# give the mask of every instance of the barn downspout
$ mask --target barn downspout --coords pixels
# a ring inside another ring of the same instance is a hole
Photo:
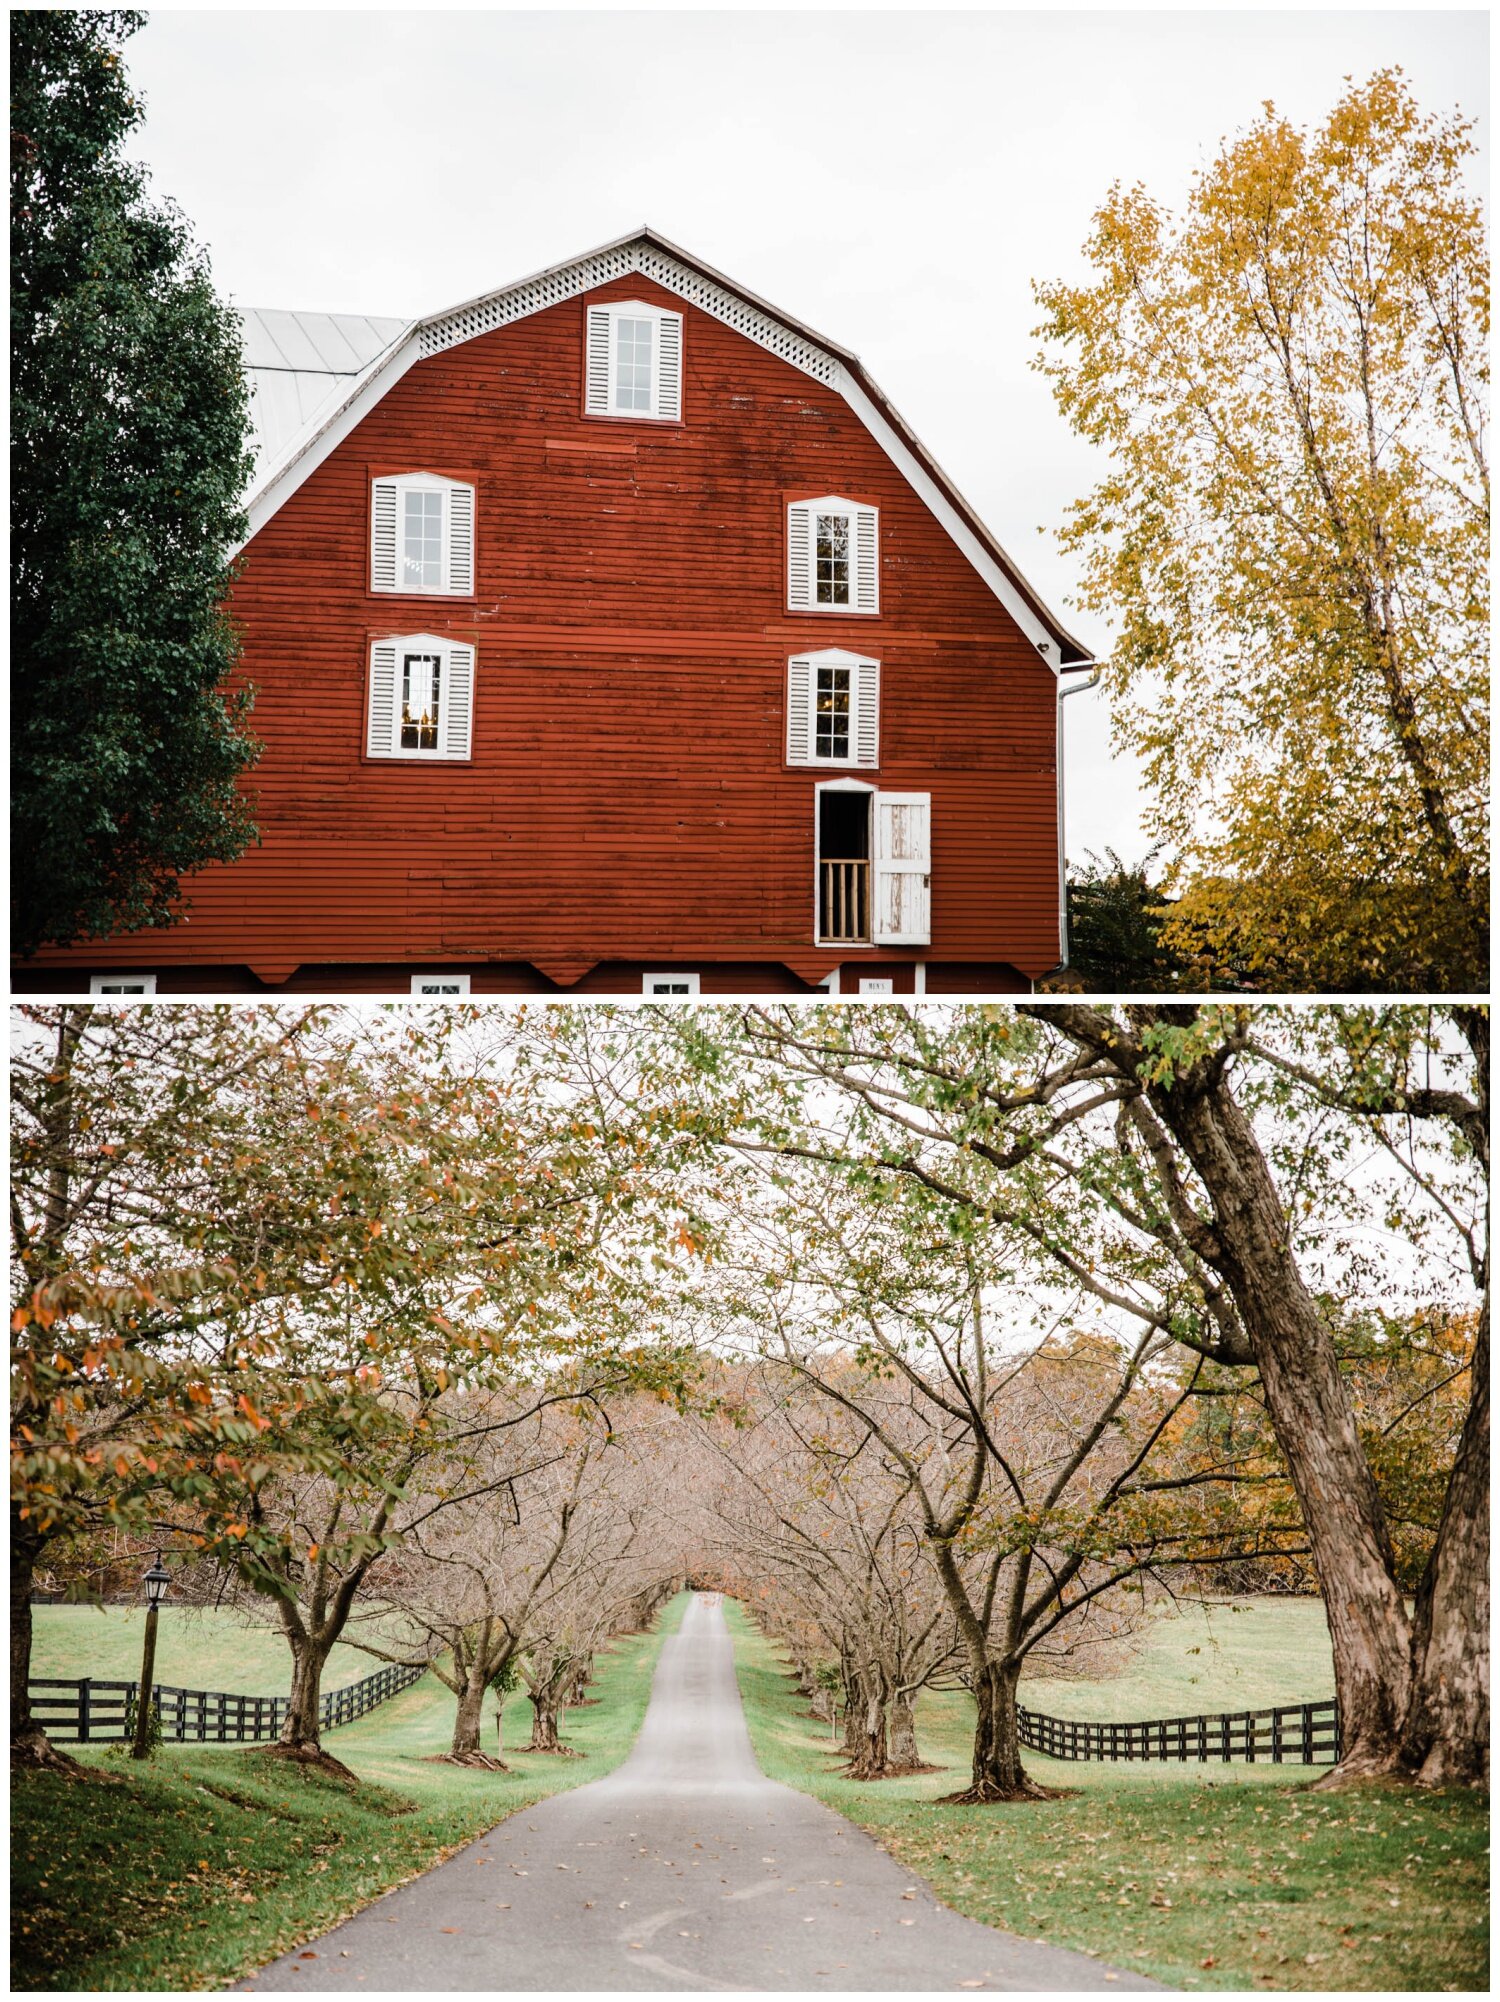
[[[1058,846],[1059,937],[1061,956],[1058,965],[1041,978],[1050,978],[1066,969],[1069,963],[1066,879],[1065,768],[1063,712],[1061,703],[1068,698],[1089,691],[1098,685],[1106,663],[1095,663],[1087,680],[1065,687],[1059,686],[1057,701],[1056,748]],[[1079,663],[1080,669],[1089,663]]]

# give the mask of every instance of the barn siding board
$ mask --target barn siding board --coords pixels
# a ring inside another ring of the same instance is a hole
[[[233,597],[264,755],[251,780],[263,841],[239,862],[194,875],[188,927],[37,955],[24,972],[55,988],[96,967],[223,968],[224,979],[268,977],[388,992],[393,969],[486,961],[499,991],[525,991],[533,965],[570,957],[623,981],[632,967],[763,965],[767,981],[819,979],[829,963],[812,937],[814,786],[830,772],[785,765],[785,680],[788,655],[839,645],[881,660],[880,787],[933,795],[932,965],[988,969],[990,986],[1036,977],[1058,962],[1054,677],[924,503],[835,392],[637,273],[585,295],[594,302],[636,297],[685,313],[684,422],[636,422],[581,414],[584,300],[570,299],[415,364],[250,542]],[[370,647],[379,638],[422,631],[477,648],[471,762],[370,761],[364,751]],[[393,471],[429,471],[476,486],[475,594],[464,599],[369,592],[369,482]],[[785,499],[835,492],[880,508],[880,615],[793,613],[785,608]]]

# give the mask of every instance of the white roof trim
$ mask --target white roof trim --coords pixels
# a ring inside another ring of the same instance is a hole
[[[841,368],[834,386],[940,522],[1054,673],[1059,673],[1061,663],[1055,634],[1040,619],[931,475],[874,405],[863,389]]]
[[[857,358],[781,317],[761,301],[716,282],[707,272],[679,260],[649,231],[633,235],[415,323],[352,385],[348,396],[304,437],[290,440],[277,464],[267,467],[246,502],[252,538],[413,364],[620,277],[640,272],[839,393],[894,464],[898,467],[1055,675],[1062,670],[1062,642],[1076,646],[1059,623],[1048,624],[969,523],[942,484],[850,371]]]
[[[310,434],[290,441],[278,465],[269,466],[245,502],[249,528],[246,542],[253,538],[422,355],[415,324],[362,376],[354,379],[345,398],[325,416],[320,414]]]

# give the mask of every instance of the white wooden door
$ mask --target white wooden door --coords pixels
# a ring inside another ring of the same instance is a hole
[[[875,853],[873,911],[873,937],[876,944],[925,944],[930,942],[931,794],[880,792],[875,796]]]

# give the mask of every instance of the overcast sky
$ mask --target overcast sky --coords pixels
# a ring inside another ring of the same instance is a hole
[[[1487,26],[1484,11],[883,12],[153,11],[126,56],[148,112],[136,149],[209,246],[219,286],[243,306],[422,316],[584,251],[645,222],[858,355],[1049,602],[1102,655],[1110,633],[1068,605],[1073,569],[1049,533],[1097,473],[1034,372],[1032,280],[1078,273],[1089,216],[1113,180],[1140,181],[1172,203],[1223,138],[1254,119],[1266,98],[1299,123],[1319,120],[1349,77],[1400,64],[1422,105],[1486,116]],[[1110,750],[1104,700],[1096,693],[1068,702],[1068,852],[1112,845],[1134,860],[1144,849],[1136,774]]]

